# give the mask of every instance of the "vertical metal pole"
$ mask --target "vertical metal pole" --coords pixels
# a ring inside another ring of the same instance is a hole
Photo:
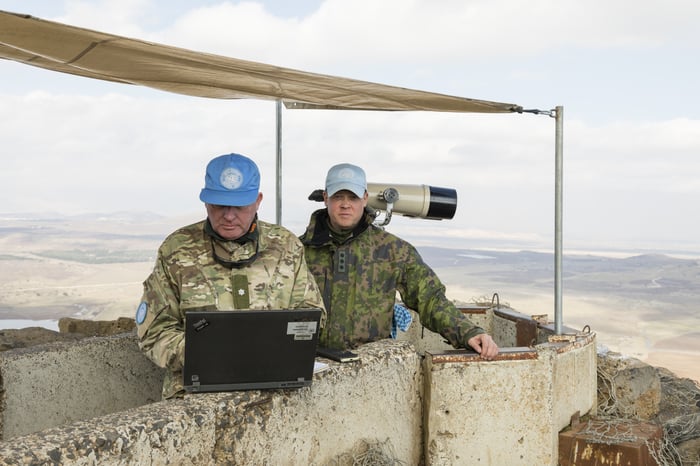
[[[281,100],[277,100],[276,103],[276,218],[276,225],[282,225],[282,146],[282,104]]]
[[[555,304],[554,315],[555,333],[559,336],[562,332],[562,319],[563,315],[562,308],[562,244],[563,224],[562,220],[563,214],[563,106],[557,106],[555,110],[556,125],[555,144],[555,262],[554,266],[555,270]]]

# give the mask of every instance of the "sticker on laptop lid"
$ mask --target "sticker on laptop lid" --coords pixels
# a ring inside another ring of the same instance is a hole
[[[300,321],[298,322],[288,322],[287,327],[287,335],[294,335],[294,340],[311,340],[316,332],[317,322],[313,321],[307,322]]]

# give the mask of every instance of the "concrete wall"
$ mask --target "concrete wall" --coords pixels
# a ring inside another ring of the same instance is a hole
[[[546,352],[552,358],[552,376],[553,406],[552,429],[559,431],[570,424],[572,413],[578,413],[582,414],[588,413],[594,415],[597,409],[597,356],[595,335],[587,335],[565,343],[553,343],[538,345],[537,349],[540,354]]]
[[[596,410],[596,355],[594,335],[587,335],[572,342],[538,345],[534,348],[522,347],[504,348],[496,361],[480,361],[477,356],[456,351],[427,353],[425,362],[426,404],[424,418],[426,464],[437,465],[472,464],[497,465],[558,465],[558,432],[569,424],[574,413],[584,414]]]
[[[56,343],[0,352],[0,439],[5,439],[72,422],[121,411],[160,400],[163,372],[147,359],[139,349],[134,334],[122,334],[117,336],[88,338],[72,343]]]
[[[55,462],[64,465],[147,465],[152,464],[213,465],[226,464],[237,465],[264,464],[277,465],[326,464],[338,455],[351,450],[362,440],[384,442],[389,438],[397,459],[407,464],[419,464],[421,456],[422,379],[421,358],[407,342],[383,341],[366,345],[359,349],[361,362],[347,364],[331,363],[329,369],[315,375],[312,386],[294,390],[245,391],[188,395],[182,400],[162,401],[126,411],[14,438],[0,444],[0,456],[6,464],[39,464]]]
[[[140,354],[133,334],[84,340],[79,343],[0,353],[0,369],[4,388],[2,413],[4,442],[0,442],[0,464],[126,465],[171,464],[347,464],[337,459],[364,443],[388,442],[395,458],[407,464],[555,464],[559,433],[574,413],[584,414],[595,408],[596,367],[595,335],[577,335],[570,341],[515,347],[512,343],[524,340],[545,341],[550,330],[515,312],[477,309],[473,318],[501,339],[502,353],[495,361],[482,361],[472,354],[450,350],[441,337],[421,328],[417,321],[398,341],[386,340],[359,347],[360,362],[347,364],[331,363],[328,370],[315,375],[312,386],[294,390],[245,391],[188,395],[182,400],[158,401],[162,373]]]
[[[513,310],[494,311],[482,306],[459,307],[463,313],[467,315],[474,324],[481,327],[487,332],[492,335],[500,346],[516,346],[517,338],[516,319],[531,321],[528,317]],[[419,354],[423,354],[427,351],[449,350],[454,348],[442,336],[423,327],[420,323],[419,315],[414,311],[410,311],[413,319],[410,327],[406,332],[398,331],[397,340],[410,342]],[[503,318],[508,315],[509,319]]]

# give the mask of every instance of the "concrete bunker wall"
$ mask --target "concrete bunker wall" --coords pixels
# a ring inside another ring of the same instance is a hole
[[[129,410],[13,438],[0,444],[0,457],[11,464],[23,464],[29,459],[39,463],[55,461],[65,465],[92,464],[184,464],[200,465],[237,464],[324,464],[339,452],[351,450],[359,439],[391,439],[393,448],[407,464],[418,464],[421,454],[422,376],[420,357],[407,342],[386,341],[367,345],[359,350],[362,360],[356,364],[331,364],[328,370],[316,375],[312,386],[295,390],[246,391],[189,395],[179,400],[160,401]]]
[[[408,464],[453,464],[469,458],[482,464],[556,464],[557,434],[576,412],[583,414],[595,409],[596,389],[595,335],[574,336],[570,341],[514,347],[528,317],[509,310],[467,309],[463,310],[498,338],[504,352],[494,361],[481,361],[472,354],[450,349],[437,334],[422,330],[417,321],[404,336],[408,341],[380,341],[360,347],[361,362],[352,364],[331,363],[329,369],[314,376],[313,386],[296,390],[253,391],[188,395],[184,400],[158,401],[163,373],[140,354],[133,334],[86,340],[66,347],[53,345],[34,351],[18,351],[0,355],[0,367],[3,383],[3,440],[0,444],[0,456],[9,464],[36,461],[59,462],[63,464],[178,464],[325,464],[364,441],[389,441],[396,458]],[[83,391],[75,392],[68,383],[46,392],[34,389],[62,379],[60,367],[72,369],[72,383],[82,385]],[[50,409],[64,413],[50,416],[54,426],[37,423],[30,427],[30,418]],[[469,419],[489,419],[488,434],[476,434]],[[552,329],[534,322],[536,341],[546,340]],[[22,376],[8,385],[11,374],[32,369],[32,377]],[[113,412],[105,413],[94,410],[101,402]],[[515,441],[520,448],[502,449],[505,442]],[[124,402],[113,402],[120,391]],[[40,371],[31,368],[43,361]],[[31,410],[37,402],[42,408]]]
[[[107,337],[92,337],[74,342],[53,343],[8,351],[0,352],[0,415],[1,439],[5,440],[17,436],[76,421],[121,411],[160,400],[163,371],[146,358],[139,349],[134,334],[121,334]]]

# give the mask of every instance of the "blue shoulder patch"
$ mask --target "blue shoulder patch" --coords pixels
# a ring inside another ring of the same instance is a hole
[[[135,320],[138,325],[142,324],[144,322],[147,315],[147,310],[148,306],[146,302],[144,301],[145,302],[141,302],[136,311],[136,313]]]

